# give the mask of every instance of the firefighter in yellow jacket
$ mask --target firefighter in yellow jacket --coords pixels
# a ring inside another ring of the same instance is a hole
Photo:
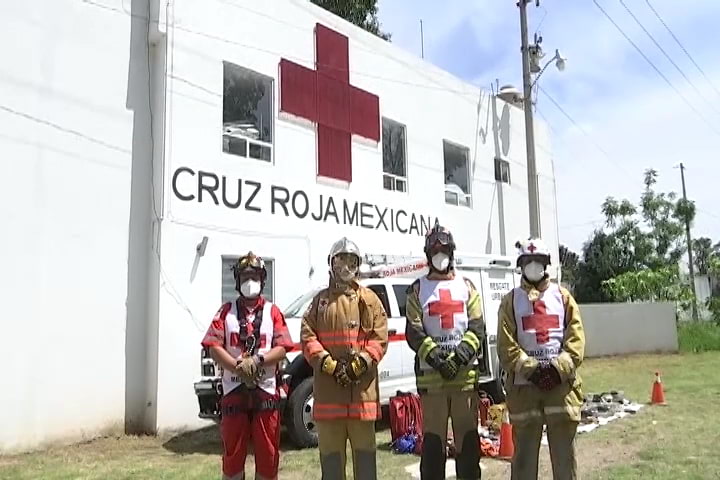
[[[329,286],[315,296],[302,321],[301,337],[304,356],[314,370],[313,399],[313,415],[317,425],[322,476],[323,480],[345,480],[346,444],[350,440],[353,456],[354,478],[358,480],[377,480],[375,421],[381,417],[377,367],[387,350],[388,334],[386,313],[379,298],[373,291],[358,284],[357,277],[361,260],[359,248],[351,241],[343,237],[332,246],[328,261],[331,270]]]
[[[406,307],[406,338],[409,345],[416,353],[415,368],[417,387],[422,402],[424,430],[420,471],[422,480],[440,480],[445,478],[446,448],[448,417],[451,417],[456,451],[456,477],[460,480],[475,480],[481,478],[478,431],[478,396],[475,388],[479,377],[474,361],[480,352],[485,332],[480,296],[471,282],[454,274],[454,252],[456,247],[451,233],[436,223],[426,236],[424,249],[429,265],[429,273],[415,281],[408,291]]]
[[[515,451],[512,463],[512,480],[536,479],[538,474],[538,458],[543,426],[547,424],[547,433],[554,480],[576,479],[575,438],[583,397],[581,380],[577,370],[584,358],[585,338],[579,308],[569,291],[550,281],[546,269],[550,262],[550,252],[539,238],[516,243],[520,253],[516,265],[522,269],[522,284],[504,297],[500,306],[497,338],[499,360],[508,377],[506,384],[508,409],[513,427]]]

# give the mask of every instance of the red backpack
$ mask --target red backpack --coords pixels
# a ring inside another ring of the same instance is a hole
[[[423,428],[423,415],[420,397],[416,394],[408,392],[402,392],[398,391],[390,400],[389,405],[389,411],[391,435],[393,444],[404,435],[409,434],[414,434],[418,436],[415,445],[414,453],[418,454],[422,452]]]

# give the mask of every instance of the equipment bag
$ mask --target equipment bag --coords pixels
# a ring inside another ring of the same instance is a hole
[[[389,405],[390,425],[393,450],[398,453],[421,453],[422,449],[423,431],[423,413],[420,398],[417,394],[398,391],[390,400]]]

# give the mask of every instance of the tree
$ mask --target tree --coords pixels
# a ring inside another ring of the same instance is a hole
[[[672,269],[677,266],[686,250],[684,238],[686,220],[692,222],[695,214],[694,202],[682,200],[673,192],[656,192],[657,174],[656,170],[650,169],[643,174],[644,189],[637,205],[627,199],[619,200],[609,196],[602,205],[601,210],[606,219],[604,227],[596,230],[583,247],[583,257],[578,270],[576,293],[578,301],[593,302],[624,301],[628,298],[669,298],[674,295],[678,301],[685,297],[680,293],[668,294],[669,285],[661,282],[659,276],[665,275],[679,282],[679,269],[677,276]],[[656,289],[651,292],[642,290],[648,288]],[[609,283],[612,278],[618,280]]]
[[[377,17],[377,0],[312,0],[313,3],[333,13],[358,26],[376,35],[385,40],[390,41],[391,35],[380,30],[381,25]]]
[[[698,274],[703,275],[707,275],[709,272],[711,255],[714,253],[711,239],[706,237],[702,237],[693,240],[693,247],[694,263]]]
[[[571,291],[574,291],[575,285],[577,280],[579,264],[579,258],[578,254],[572,251],[564,245],[559,245],[559,257],[561,266],[562,278],[563,281]]]

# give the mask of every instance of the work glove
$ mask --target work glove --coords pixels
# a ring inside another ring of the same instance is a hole
[[[466,341],[461,341],[459,345],[455,348],[454,352],[455,360],[459,367],[463,367],[468,365],[474,359],[476,352],[474,348]]]
[[[453,352],[447,357],[440,367],[439,372],[444,380],[453,380],[457,376],[460,366],[456,354]]]
[[[258,376],[259,372],[259,359],[255,356],[245,356],[237,360],[236,368],[236,372],[246,380],[251,381],[255,380]]]
[[[343,361],[336,361],[329,353],[321,360],[321,371],[324,373],[333,377],[337,383],[343,387],[348,387],[352,382],[347,372],[348,368],[347,363]]]
[[[425,362],[429,365],[435,370],[439,371],[444,363],[448,356],[447,352],[438,347],[434,347],[427,355],[425,358]]]
[[[542,391],[546,392],[550,391],[562,383],[559,373],[555,367],[549,363],[545,362],[542,362],[529,377],[528,380],[538,387]]]
[[[358,383],[361,376],[368,370],[368,366],[366,361],[361,357],[356,354],[352,358],[347,367],[347,374],[350,380],[354,383]]]

